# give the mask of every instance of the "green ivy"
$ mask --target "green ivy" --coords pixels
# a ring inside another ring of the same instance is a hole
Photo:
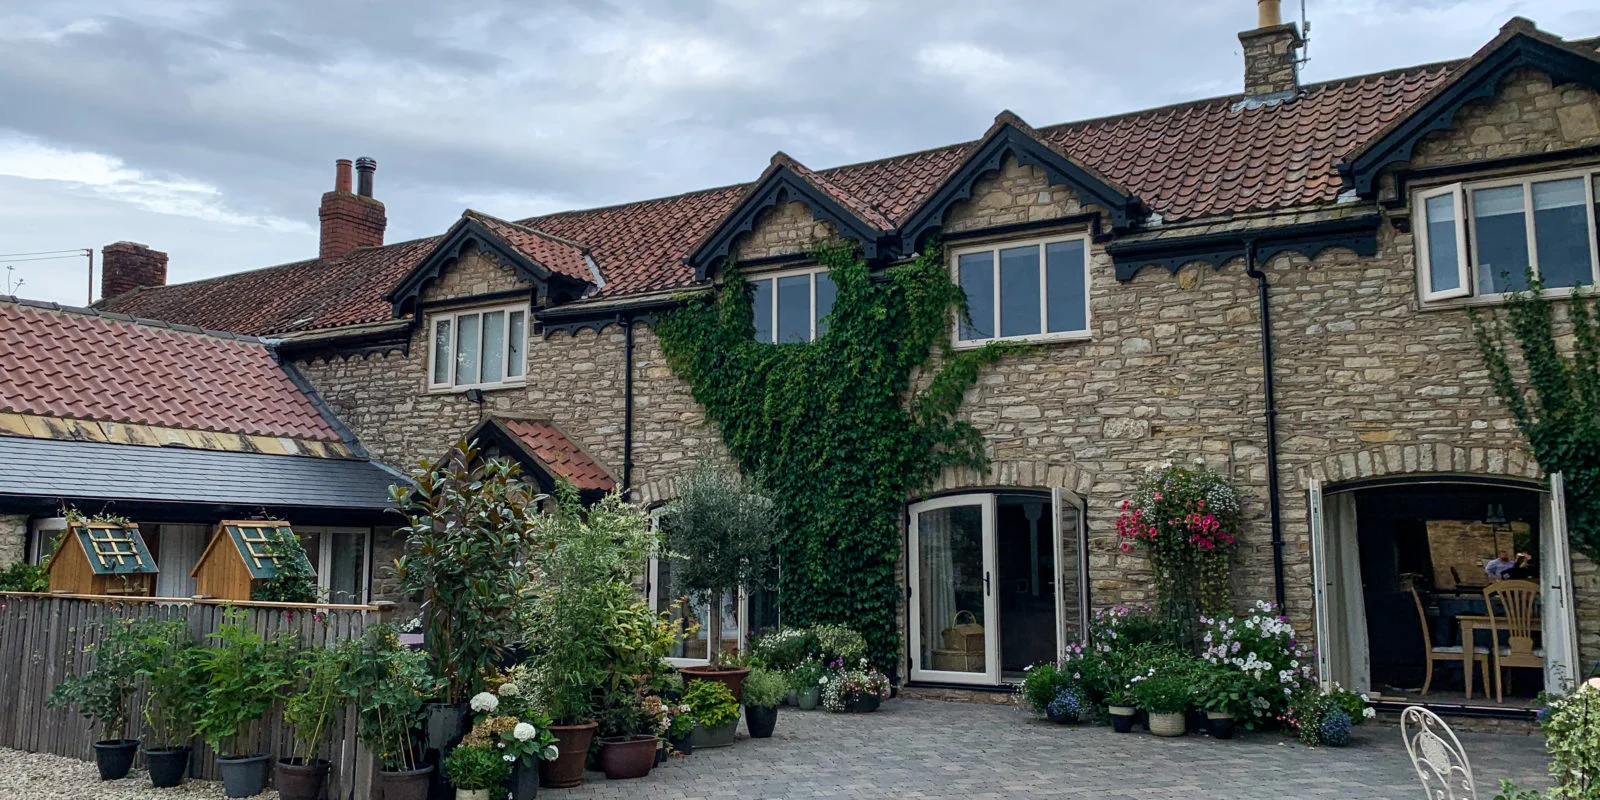
[[[1573,545],[1591,558],[1600,560],[1600,322],[1596,315],[1596,294],[1587,291],[1574,293],[1566,303],[1572,331],[1571,355],[1564,355],[1555,330],[1554,301],[1542,295],[1543,284],[1530,273],[1527,291],[1513,292],[1503,310],[1491,316],[1469,309],[1477,342],[1493,386],[1531,446],[1536,461],[1548,473],[1562,472],[1565,480],[1569,536]],[[1506,341],[1508,333],[1518,341],[1523,369],[1514,370]]]
[[[950,279],[941,252],[932,248],[915,259],[874,275],[853,247],[821,243],[812,250],[817,263],[828,269],[838,292],[825,333],[810,343],[763,344],[755,341],[749,284],[734,270],[716,293],[692,297],[658,326],[669,363],[717,425],[729,450],[748,474],[762,476],[777,507],[784,535],[778,547],[785,623],[796,625],[843,622],[866,635],[870,657],[881,665],[893,664],[899,655],[896,610],[900,595],[895,566],[900,553],[899,519],[908,497],[927,487],[945,466],[986,467],[980,432],[954,415],[981,370],[1008,349],[999,343],[972,350],[953,350],[949,333],[952,311],[965,309],[964,294]]]

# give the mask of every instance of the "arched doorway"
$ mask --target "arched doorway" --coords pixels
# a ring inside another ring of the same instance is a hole
[[[1552,488],[1519,476],[1429,475],[1410,474],[1351,480],[1326,486],[1311,480],[1309,501],[1319,675],[1350,688],[1398,700],[1436,704],[1496,705],[1495,680],[1501,679],[1505,706],[1528,706],[1541,689],[1560,690],[1576,673],[1576,629],[1572,614],[1571,575],[1559,476],[1552,476]],[[1507,647],[1505,610],[1484,590],[1508,580],[1526,581],[1538,591],[1537,652],[1543,667],[1496,670],[1474,667],[1476,654]],[[1498,635],[1489,631],[1495,609]]]

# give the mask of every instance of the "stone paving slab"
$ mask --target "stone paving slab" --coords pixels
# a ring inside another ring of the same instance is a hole
[[[886,702],[877,714],[849,715],[782,709],[774,738],[754,741],[743,736],[731,747],[696,751],[692,756],[663,765],[645,779],[609,782],[600,773],[587,773],[584,787],[540,791],[554,800],[587,798],[669,800],[752,800],[796,798],[866,798],[975,799],[1082,797],[1155,799],[1418,798],[1423,794],[1402,745],[1398,728],[1371,723],[1357,728],[1357,743],[1348,749],[1308,748],[1278,734],[1257,734],[1226,742],[1197,736],[1165,740],[1145,733],[1115,734],[1108,727],[1051,725],[1015,708],[904,699]],[[1461,734],[1478,779],[1481,798],[1491,798],[1502,777],[1533,787],[1546,787],[1543,741],[1538,735]]]

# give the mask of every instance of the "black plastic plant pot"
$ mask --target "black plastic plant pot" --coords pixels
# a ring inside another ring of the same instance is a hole
[[[1113,707],[1110,715],[1113,731],[1117,733],[1131,733],[1134,727],[1136,716],[1131,709],[1125,709],[1122,707]]]
[[[772,737],[778,717],[779,707],[764,707],[746,706],[745,719],[748,732],[751,738],[768,738]]]
[[[299,757],[281,759],[277,762],[275,785],[279,793],[280,800],[318,800],[322,797],[324,785],[331,769],[331,763],[325,759],[313,759],[309,764]]]
[[[178,786],[184,782],[188,772],[191,747],[169,749],[143,750],[152,785],[156,788],[170,788]]]
[[[669,737],[668,743],[673,751],[686,756],[692,754],[694,748],[692,732],[678,737]]]
[[[1212,717],[1207,718],[1207,731],[1212,738],[1219,739],[1232,739],[1235,734],[1235,721],[1230,717]]]
[[[240,757],[225,757],[219,756],[216,760],[223,784],[225,796],[232,798],[252,797],[260,794],[264,791],[271,766],[271,757],[266,754]]]
[[[131,769],[139,744],[137,740],[124,739],[96,741],[93,745],[96,764],[102,781],[118,780],[127,776]]]

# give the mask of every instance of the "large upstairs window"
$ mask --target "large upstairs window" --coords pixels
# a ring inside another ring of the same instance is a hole
[[[431,357],[429,387],[435,390],[486,388],[522,384],[524,380],[527,333],[527,305],[515,305],[495,308],[466,310],[431,315]]]
[[[1596,215],[1600,200],[1600,175],[1592,169],[1489,181],[1460,183],[1422,191],[1416,195],[1416,234],[1420,289],[1424,302],[1467,297],[1494,298],[1508,292],[1527,288],[1526,276],[1530,268],[1548,290],[1566,290],[1595,283],[1600,276],[1600,259],[1597,255]]]
[[[999,339],[1029,341],[1088,338],[1089,334],[1089,286],[1088,237],[1079,235],[954,250],[954,277],[967,296],[970,319],[960,320],[956,334],[956,345],[976,345]]]
[[[831,312],[836,294],[836,288],[827,271],[814,269],[765,275],[749,281],[754,290],[753,312],[756,341],[771,343],[808,342],[821,336],[827,331],[827,317]]]

